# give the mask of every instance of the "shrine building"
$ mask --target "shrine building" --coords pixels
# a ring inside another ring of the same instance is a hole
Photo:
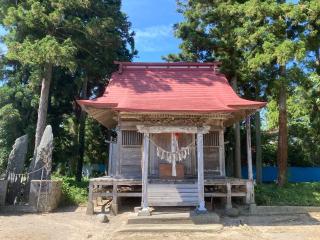
[[[138,63],[118,62],[118,71],[113,73],[110,81],[105,90],[103,96],[90,100],[79,100],[78,102],[84,110],[101,124],[110,129],[116,129],[117,138],[110,142],[108,172],[108,176],[90,179],[88,214],[93,211],[93,201],[98,197],[112,197],[112,209],[116,214],[120,197],[141,197],[141,213],[145,215],[150,214],[150,207],[167,206],[194,206],[198,212],[206,212],[205,199],[225,198],[226,208],[232,208],[232,198],[243,198],[245,203],[249,204],[254,203],[254,186],[252,170],[250,116],[267,103],[242,99],[237,95],[229,84],[225,75],[219,72],[219,63]],[[224,132],[225,128],[246,119],[247,129],[247,147],[248,179],[235,178],[226,176]]]

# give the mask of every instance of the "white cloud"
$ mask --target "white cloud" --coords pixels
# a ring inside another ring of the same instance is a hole
[[[135,37],[136,47],[138,51],[143,52],[157,52],[165,50],[169,50],[170,47],[171,49],[172,42],[174,38],[173,29],[172,25],[155,25],[157,26],[153,26],[140,29],[135,29],[135,33],[136,33]]]
[[[172,36],[173,34],[173,29],[171,25],[157,25],[159,26],[146,27],[148,28],[140,29],[136,29],[135,31],[136,35],[135,37],[137,40],[142,39],[152,39],[161,37],[165,37]]]

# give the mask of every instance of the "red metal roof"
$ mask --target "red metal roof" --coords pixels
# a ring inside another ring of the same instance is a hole
[[[115,110],[131,112],[197,112],[201,113],[224,112],[234,112],[240,109],[248,108],[257,109],[265,106],[265,102],[250,101],[240,98],[232,89],[224,75],[218,72],[217,67],[218,63],[124,63],[120,63],[118,72],[113,73],[111,80],[103,95],[93,100],[79,100],[78,103],[84,106],[90,106],[98,108],[110,108]]]

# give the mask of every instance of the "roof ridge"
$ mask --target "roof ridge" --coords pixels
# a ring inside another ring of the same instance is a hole
[[[164,70],[169,69],[180,69],[184,70],[188,69],[195,70],[211,70],[211,69],[215,72],[219,72],[219,67],[221,63],[216,61],[214,62],[204,62],[206,63],[200,62],[123,62],[115,61],[114,63],[119,65],[119,69],[118,73],[122,73],[123,69],[131,69],[129,70],[135,69],[139,70],[150,69],[160,69]]]

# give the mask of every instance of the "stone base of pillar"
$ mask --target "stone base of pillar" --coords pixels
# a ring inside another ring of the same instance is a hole
[[[151,214],[151,212],[149,208],[142,208],[142,209],[138,211],[138,216],[150,216]]]
[[[196,214],[207,214],[208,213],[207,209],[203,208],[205,209],[196,208],[195,211]]]
[[[205,202],[201,202],[197,208],[196,208],[195,212],[198,214],[203,214],[208,212],[205,206]]]
[[[225,206],[225,208],[226,210],[231,209],[233,208],[232,204],[227,203]]]

